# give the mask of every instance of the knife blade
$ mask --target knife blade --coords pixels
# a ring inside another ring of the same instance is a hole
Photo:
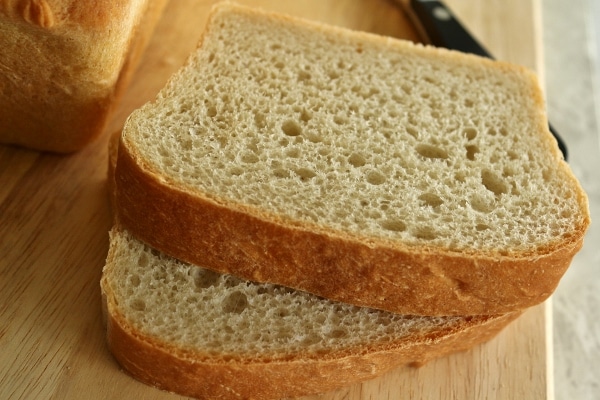
[[[474,37],[443,2],[438,0],[395,0],[404,9],[422,37],[426,42],[434,46],[446,48],[490,58],[493,58],[490,52],[480,43]],[[549,130],[556,140],[565,160],[567,160],[567,148],[565,143],[553,126],[549,122]]]

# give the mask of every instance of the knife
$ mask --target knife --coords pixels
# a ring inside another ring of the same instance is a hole
[[[395,0],[404,8],[419,33],[426,41],[432,45],[474,54],[485,57],[493,58],[491,54],[476,40],[443,2],[438,0]],[[549,122],[549,129],[556,140],[565,160],[567,160],[567,149],[565,143],[557,132]]]

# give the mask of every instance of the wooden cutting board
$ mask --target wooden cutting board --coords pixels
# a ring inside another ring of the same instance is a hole
[[[49,155],[0,145],[0,399],[174,399],[179,397],[138,383],[121,371],[106,348],[101,313],[99,281],[108,246],[107,233],[111,225],[106,189],[107,141],[110,133],[119,130],[130,111],[153,97],[196,44],[213,1],[189,0],[172,0],[131,84],[115,111],[103,136],[81,152],[70,156]],[[552,399],[552,364],[549,302],[528,311],[492,341],[469,351],[434,361],[420,368],[402,367],[377,379],[310,399]],[[446,0],[456,13],[497,57],[541,70],[539,0]],[[365,31],[417,40],[413,29],[404,15],[391,0],[248,0],[240,2]]]

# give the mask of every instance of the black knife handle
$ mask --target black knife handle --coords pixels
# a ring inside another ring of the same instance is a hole
[[[550,123],[549,124],[549,130],[556,140],[558,144],[558,146],[563,155],[564,160],[567,161],[568,153],[567,148],[565,143]]]
[[[421,25],[430,42],[434,46],[457,50],[462,52],[474,54],[485,57],[493,58],[491,54],[472,36],[453,14],[449,8],[444,5],[441,1],[431,0],[410,0],[410,7]],[[556,140],[565,160],[567,160],[567,149],[566,145],[560,136],[553,127],[549,123],[549,130]]]
[[[418,19],[428,38],[432,45],[447,48],[491,58],[491,54],[472,36],[445,5],[440,1],[418,0],[410,0],[410,6]]]

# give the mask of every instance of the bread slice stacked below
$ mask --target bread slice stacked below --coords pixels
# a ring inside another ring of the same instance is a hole
[[[278,399],[324,392],[372,378],[402,364],[419,363],[454,352],[465,350],[494,336],[501,329],[521,313],[515,312],[497,316],[446,317],[407,316],[339,303],[285,287],[264,283],[253,283],[175,260],[145,245],[126,231],[116,228],[111,231],[110,249],[102,280],[102,288],[105,299],[109,347],[115,357],[127,372],[141,381],[172,392],[201,399]]]
[[[163,10],[167,0],[135,0],[113,1],[76,0],[0,1],[0,130],[0,143],[21,145],[38,150],[66,153],[81,149],[101,133],[105,125],[110,111],[118,99],[146,45]]]
[[[471,347],[493,336],[526,308],[548,298],[581,245],[589,222],[588,199],[569,169],[547,127],[541,93],[534,75],[521,67],[308,22],[225,3],[215,7],[199,48],[154,100],[133,113],[123,129],[111,173],[117,222],[111,234],[110,249],[102,280],[110,349],[124,368],[140,381],[185,395],[203,398],[277,398],[322,392],[378,375],[398,365],[426,360]]]

